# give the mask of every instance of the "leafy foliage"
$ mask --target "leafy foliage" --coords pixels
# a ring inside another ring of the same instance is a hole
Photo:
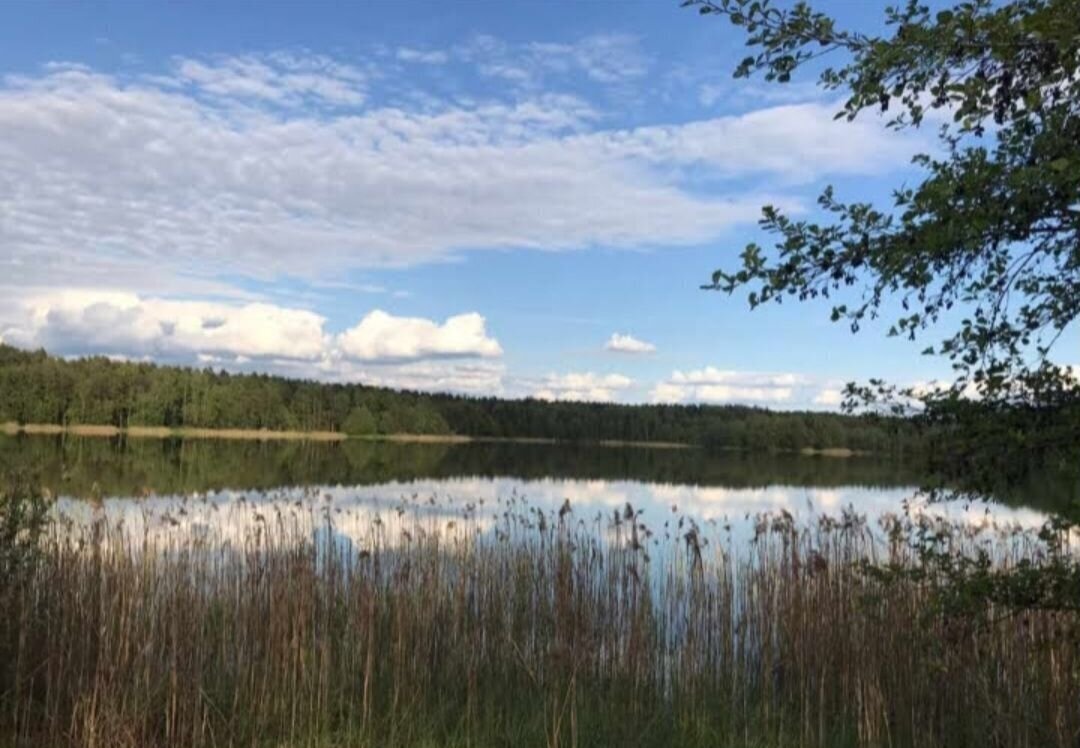
[[[892,37],[877,37],[837,30],[833,20],[800,2],[791,10],[778,10],[766,0],[690,0],[703,13],[724,15],[748,32],[747,43],[758,52],[742,61],[735,74],[741,78],[761,69],[768,80],[788,81],[794,71],[829,52],[846,53],[845,64],[820,71],[821,86],[848,93],[838,118],[854,119],[868,110],[890,115],[887,126],[895,130],[940,123],[941,154],[914,157],[927,176],[917,187],[896,189],[892,206],[882,210],[869,203],[844,203],[827,187],[818,201],[830,222],[795,221],[767,206],[760,225],[778,238],[772,253],[753,243],[745,249],[739,270],[717,270],[709,287],[728,292],[748,288],[751,306],[787,298],[832,300],[831,318],[848,322],[854,331],[886,311],[886,302],[897,298],[903,310],[890,327],[890,334],[914,338],[954,310],[966,312],[958,330],[925,352],[948,356],[959,374],[951,395],[973,386],[983,398],[1040,400],[1047,388],[1078,390],[1070,371],[1048,364],[1050,349],[1080,312],[1080,14],[1075,0],[972,0],[935,14],[915,0],[886,12]],[[854,288],[862,291],[853,302],[846,298]]]
[[[837,119],[879,112],[893,131],[938,125],[939,152],[914,157],[925,177],[917,186],[897,188],[887,209],[865,202],[844,203],[829,186],[818,200],[827,221],[794,220],[768,205],[759,224],[777,239],[771,252],[754,243],[746,247],[738,270],[717,270],[706,288],[729,292],[748,290],[751,307],[785,300],[829,299],[832,321],[846,321],[855,333],[867,321],[895,313],[888,334],[913,339],[960,314],[956,327],[922,353],[947,357],[954,369],[955,381],[943,387],[898,387],[880,380],[848,387],[847,408],[868,407],[896,415],[907,413],[932,426],[932,453],[949,481],[934,490],[985,495],[1027,479],[1033,470],[1080,465],[1080,378],[1075,368],[1055,363],[1049,356],[1080,314],[1080,5],[1074,0],[969,0],[935,13],[917,0],[886,10],[887,37],[839,30],[833,19],[802,2],[785,11],[764,0],[686,0],[704,15],[720,15],[747,31],[747,44],[755,51],[736,68],[736,78],[762,71],[767,80],[783,83],[824,55],[840,53],[843,63],[818,70],[822,87],[847,94]],[[987,557],[962,557],[942,548],[937,537],[922,535],[914,539],[951,601],[1075,610],[1080,606],[1080,569],[1071,553],[1056,554],[1045,566],[1000,570]],[[1065,512],[1045,528],[1048,535],[1071,532],[1078,518]]]
[[[1076,561],[1071,535],[1074,524],[1064,514],[1080,515],[1075,508],[1052,519],[1039,531],[1040,553],[1005,564],[992,546],[965,543],[964,534],[979,531],[977,527],[957,525],[925,515],[914,518],[892,518],[885,528],[894,545],[908,544],[918,560],[918,564],[880,563],[863,562],[863,570],[869,577],[889,585],[906,585],[914,582],[927,588],[936,604],[937,612],[954,619],[985,625],[994,623],[1003,616],[1041,611],[1080,614],[1080,565]]]
[[[352,409],[342,426],[342,430],[349,435],[368,435],[377,433],[377,423],[375,417],[366,406],[362,405]]]
[[[4,476],[5,483],[0,489],[0,600],[6,590],[21,582],[37,553],[39,535],[46,525],[48,505],[41,493],[32,488],[26,477],[21,474],[10,473]]]

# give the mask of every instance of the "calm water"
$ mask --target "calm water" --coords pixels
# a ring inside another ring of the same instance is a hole
[[[79,524],[101,513],[131,529],[159,535],[213,534],[226,539],[242,537],[271,518],[314,532],[327,517],[333,520],[336,533],[359,542],[375,521],[391,528],[406,506],[413,520],[419,512],[431,528],[451,531],[465,515],[471,532],[489,529],[506,511],[552,514],[569,499],[577,520],[601,525],[629,503],[651,528],[682,518],[747,533],[760,513],[786,510],[801,520],[852,510],[873,520],[881,514],[901,512],[906,505],[921,506],[917,488],[924,478],[913,465],[875,459],[712,453],[704,450],[516,444],[424,444],[135,440],[32,436],[0,438],[0,467],[20,469],[39,478],[58,498],[57,512]],[[1033,487],[1004,504],[936,507],[932,511],[982,521],[989,516],[998,522],[1037,526],[1061,498],[1059,488]]]

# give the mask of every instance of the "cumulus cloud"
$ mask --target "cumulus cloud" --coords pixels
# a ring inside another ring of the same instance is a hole
[[[242,304],[141,297],[132,293],[67,289],[62,291],[35,293],[21,303],[0,305],[0,341],[25,348],[43,347],[59,355],[101,354],[128,359],[151,359],[173,363],[206,365],[238,371],[267,371],[287,376],[337,381],[356,381],[399,388],[480,393],[501,393],[504,365],[494,359],[503,353],[497,340],[487,334],[484,318],[475,313],[452,316],[442,323],[422,318],[398,317],[379,310],[368,313],[357,325],[337,335],[328,332],[326,318],[307,310],[259,302]]]
[[[813,404],[831,408],[837,408],[843,403],[843,394],[840,390],[828,388],[820,391],[813,399]]]
[[[644,354],[656,352],[656,345],[635,338],[631,335],[627,334],[614,333],[604,346],[606,350],[614,352],[634,354]]]
[[[329,340],[324,330],[325,319],[314,312],[262,303],[235,305],[198,301],[181,301],[140,297],[132,293],[68,290],[39,295],[28,299],[19,318],[0,320],[0,335],[5,342],[24,347],[44,347],[52,352],[66,354],[114,354],[133,358],[147,357],[195,361],[198,356],[315,360],[324,356]]]
[[[611,374],[603,375],[590,372],[580,373],[550,374],[543,379],[531,394],[538,399],[553,401],[574,401],[607,402],[615,400],[620,394],[633,385],[633,380],[621,374]]]
[[[476,312],[449,317],[442,325],[423,318],[396,317],[381,310],[374,310],[366,315],[358,324],[338,336],[337,347],[344,356],[359,361],[405,361],[430,358],[497,357],[503,353],[498,341],[487,335],[485,319]]]
[[[683,403],[738,404],[793,410],[837,410],[843,401],[842,381],[832,378],[825,378],[790,372],[762,372],[726,370],[708,366],[701,369],[686,371],[674,371],[668,378],[656,383],[648,394],[653,403]]]
[[[669,379],[658,383],[649,394],[654,402],[682,403],[687,402],[722,403],[744,403],[770,405],[780,405],[792,402],[798,391],[811,385],[811,381],[805,376],[792,373],[765,373],[722,370],[710,366],[699,370],[683,371],[674,371]]]
[[[27,348],[42,347],[58,355],[104,355],[125,359],[147,359],[187,365],[207,365],[239,372],[260,371],[295,377],[354,382],[404,389],[492,395],[529,396],[552,401],[630,401],[635,381],[619,373],[570,372],[534,379],[508,378],[502,348],[479,313],[466,313],[439,320],[397,316],[376,308],[343,332],[334,333],[323,316],[309,310],[257,301],[242,303],[168,299],[123,292],[70,289],[31,292],[24,298],[0,300],[0,342]],[[802,374],[744,372],[709,368],[676,372],[650,389],[649,398],[656,403],[745,403],[775,407],[836,409],[843,398],[835,380],[820,381]]]
[[[483,102],[412,111],[399,108],[358,109],[365,83],[360,69],[321,57],[263,56],[180,61],[170,75],[129,80],[74,66],[48,68],[39,76],[7,76],[0,84],[0,274],[11,285],[55,284],[114,285],[121,276],[129,288],[181,278],[318,276],[353,268],[410,266],[484,249],[528,248],[548,250],[683,245],[709,240],[733,225],[755,220],[764,201],[796,209],[798,198],[741,184],[737,190],[705,194],[688,186],[690,174],[753,178],[773,175],[788,183],[832,173],[866,173],[907,161],[904,140],[885,133],[871,120],[834,124],[831,107],[820,105],[774,107],[735,117],[625,129],[596,129],[595,112],[578,98],[538,93],[509,103]]]
[[[498,361],[484,360],[430,360],[358,368],[346,360],[331,367],[327,378],[342,381],[360,381],[370,385],[417,391],[438,392],[455,392],[475,395],[496,396],[505,394],[504,389],[505,365]]]

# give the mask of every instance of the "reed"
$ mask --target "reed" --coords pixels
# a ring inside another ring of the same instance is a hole
[[[348,522],[327,499],[313,494],[287,511],[275,509],[238,535],[213,528],[175,533],[176,514],[138,529],[102,516],[86,525],[55,520],[28,579],[8,591],[0,628],[0,744],[26,746],[912,746],[1076,746],[1080,740],[1080,639],[1075,615],[1036,612],[961,619],[936,606],[931,578],[889,582],[864,571],[864,562],[913,567],[920,561],[897,529],[918,529],[911,519],[893,518],[883,530],[850,513],[800,526],[787,515],[759,516],[752,540],[675,515],[662,527],[647,528],[630,506],[606,516],[578,517],[568,504],[559,510],[537,508],[517,496],[486,514],[469,505],[450,515],[418,497],[370,518],[347,539],[337,528]],[[923,517],[962,551],[989,547],[1002,567],[1039,559],[1039,538],[1013,528],[956,526]]]

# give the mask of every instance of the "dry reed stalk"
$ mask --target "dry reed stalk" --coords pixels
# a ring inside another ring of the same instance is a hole
[[[53,746],[319,746],[524,745],[983,746],[1075,746],[1080,740],[1080,629],[1075,615],[1033,612],[981,621],[956,620],[935,607],[928,586],[911,581],[889,585],[861,571],[863,559],[911,566],[919,561],[907,546],[873,531],[857,516],[800,527],[788,516],[763,516],[750,543],[686,520],[665,536],[651,531],[631,507],[592,523],[512,497],[495,523],[470,509],[451,511],[417,499],[345,538],[329,506],[310,496],[287,513],[278,509],[242,535],[135,532],[102,519],[88,526],[53,525],[30,582],[17,588],[0,630],[12,656],[0,662],[0,745]],[[958,551],[992,543],[998,563],[1010,566],[1038,556],[1038,541],[1013,530],[953,528]]]

